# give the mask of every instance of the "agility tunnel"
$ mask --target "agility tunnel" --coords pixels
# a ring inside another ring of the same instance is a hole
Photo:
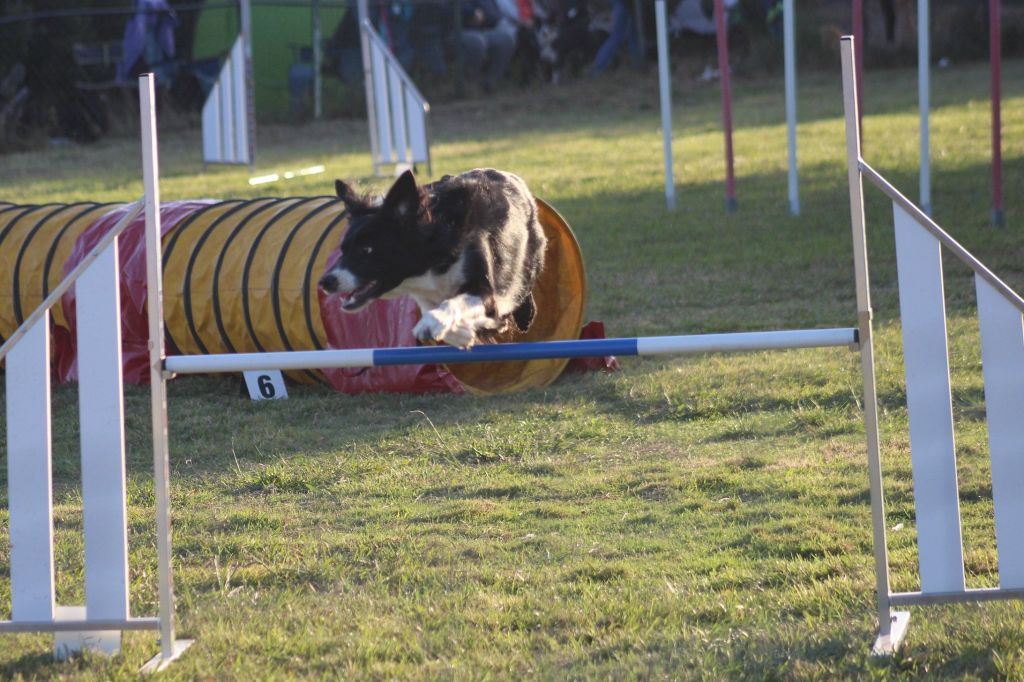
[[[68,204],[18,205],[0,203],[0,284],[0,343],[7,339],[25,320],[25,316],[38,307],[49,293],[64,277],[64,266],[80,236],[91,225],[119,205],[91,202]],[[68,325],[60,309],[55,308],[53,312],[55,328],[67,331]]]
[[[377,347],[416,346],[412,331],[419,317],[418,307],[408,298],[376,302],[356,314],[341,313],[339,296],[326,296],[315,284],[338,254],[337,247],[349,221],[343,204],[331,196],[217,201],[180,201],[161,204],[165,330],[168,355],[197,355]],[[56,285],[129,210],[127,205],[85,203],[36,206],[0,205],[0,282],[10,282],[0,293],[0,340],[7,338]],[[339,391],[354,393],[371,391],[426,392],[467,390],[483,394],[514,391],[547,385],[565,370],[568,359],[535,359],[447,367],[434,364],[388,367],[288,371],[289,379],[303,383],[326,382]],[[586,295],[585,273],[580,249],[568,224],[545,202],[538,200],[539,217],[549,241],[545,268],[534,291],[538,314],[528,334],[511,333],[499,341],[542,341],[579,338]],[[123,362],[126,382],[148,382],[144,220],[140,214],[119,238]],[[73,288],[54,310],[52,328],[55,377],[62,381],[77,380],[75,298]]]

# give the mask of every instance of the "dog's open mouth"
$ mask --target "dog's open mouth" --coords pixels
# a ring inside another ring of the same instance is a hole
[[[382,289],[380,280],[370,280],[350,292],[347,298],[342,304],[342,308],[347,311],[355,311],[362,307],[375,297],[380,294]]]

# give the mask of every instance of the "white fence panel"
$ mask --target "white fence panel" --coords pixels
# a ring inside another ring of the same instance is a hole
[[[393,163],[395,159],[395,153],[392,136],[392,112],[387,81],[388,71],[386,64],[387,56],[387,49],[380,41],[371,39],[370,43],[371,55],[371,69],[376,119],[371,125],[376,124],[379,148],[376,152],[376,162],[388,164]],[[369,31],[367,35],[378,38],[373,31]]]
[[[9,353],[6,368],[6,386],[8,465],[8,494],[12,617],[14,621],[51,621],[54,615],[54,584],[52,492],[49,313],[41,317]]]
[[[928,592],[957,592],[965,589],[948,357],[947,336],[940,242],[919,224],[901,207],[894,203],[894,213],[899,293],[903,340],[908,412],[922,591]]]
[[[244,48],[243,37],[238,36],[220,71],[216,82],[204,103],[202,115],[203,160],[207,163],[251,164],[251,160],[250,130]]]
[[[377,147],[373,151],[373,162],[376,173],[380,165],[426,163],[428,175],[431,171],[427,115],[429,111],[429,105],[387,46],[368,22],[362,28],[369,48],[370,60],[368,91],[372,93],[373,107],[368,105],[369,123],[374,133],[371,137]]]
[[[409,155],[407,135],[407,115],[403,93],[404,85],[400,66],[396,60],[392,59],[387,62],[387,74],[389,101],[392,106],[392,124],[393,144],[396,161],[405,160]]]
[[[429,167],[430,163],[429,142],[427,130],[426,115],[429,111],[429,106],[414,90],[406,89],[404,93],[409,139],[409,145],[414,159],[418,162],[425,162]]]
[[[79,379],[79,406],[81,439],[83,529],[85,545],[85,580],[86,614],[89,619],[123,620],[129,618],[129,595],[124,421],[117,241],[104,250],[76,284],[77,328]],[[119,637],[102,640],[109,653],[116,653],[119,647]]]
[[[1024,321],[1021,311],[980,276],[975,276],[980,331],[985,398],[990,450],[994,509],[1000,583],[1001,588],[1024,588],[1024,493],[1024,421],[1021,417],[1021,408],[1024,404]]]

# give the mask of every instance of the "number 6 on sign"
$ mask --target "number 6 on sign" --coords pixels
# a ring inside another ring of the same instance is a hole
[[[273,399],[283,399],[288,397],[281,370],[262,370],[260,371],[244,371],[244,377],[250,397],[253,401]]]

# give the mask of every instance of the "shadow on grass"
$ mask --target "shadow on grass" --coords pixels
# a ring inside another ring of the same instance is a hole
[[[0,665],[0,679],[11,680],[20,675],[29,676],[29,679],[56,679],[65,676],[81,667],[80,658],[73,659],[69,662],[55,661],[53,654],[49,652],[28,654]]]

